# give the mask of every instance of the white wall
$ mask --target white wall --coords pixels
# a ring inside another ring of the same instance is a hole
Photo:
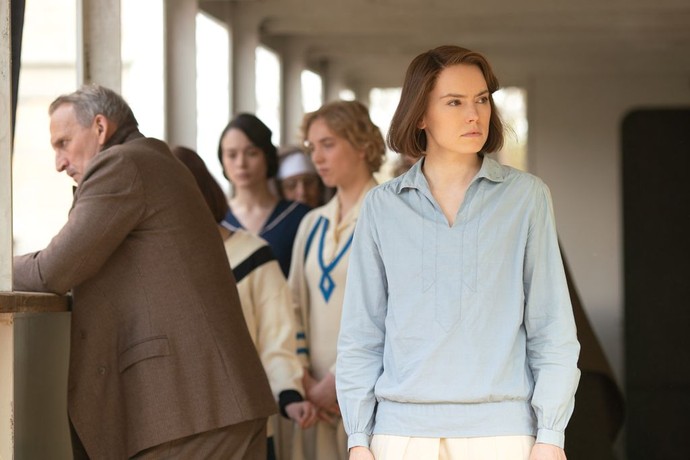
[[[560,238],[584,307],[622,387],[624,371],[623,326],[624,315],[623,294],[623,255],[621,151],[620,128],[625,114],[636,108],[690,105],[690,75],[664,76],[632,76],[627,74],[603,76],[547,76],[534,79],[528,89],[529,143],[530,170],[542,178],[551,188]],[[649,152],[650,161],[663,161],[664,152]]]

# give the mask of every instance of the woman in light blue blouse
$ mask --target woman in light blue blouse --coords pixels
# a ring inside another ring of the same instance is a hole
[[[387,140],[393,150],[419,159],[408,172],[372,190],[363,203],[351,250],[336,364],[337,395],[349,441],[350,459],[564,460],[564,430],[571,415],[579,376],[577,365],[579,346],[558,244],[549,189],[538,177],[501,165],[487,155],[503,147],[503,128],[492,98],[499,84],[484,56],[457,46],[442,46],[417,56],[410,64]]]

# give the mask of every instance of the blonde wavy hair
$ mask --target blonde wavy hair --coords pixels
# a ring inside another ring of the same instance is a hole
[[[305,114],[302,123],[301,132],[305,147],[311,154],[311,148],[306,139],[309,128],[316,119],[321,119],[325,121],[331,131],[338,136],[348,141],[352,146],[365,152],[365,158],[371,172],[377,172],[385,160],[386,149],[384,139],[379,128],[372,122],[367,107],[358,101],[334,101],[321,106],[318,110]]]

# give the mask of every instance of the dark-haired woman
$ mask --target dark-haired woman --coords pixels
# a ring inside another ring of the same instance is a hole
[[[233,195],[229,202],[230,208],[222,224],[226,228],[232,232],[243,229],[261,237],[269,243],[286,277],[289,272],[293,243],[300,221],[310,208],[303,204],[278,198],[269,181],[276,176],[278,165],[277,150],[271,139],[271,130],[253,114],[241,113],[230,121],[221,134],[218,151],[218,158],[222,165],[225,177],[232,183]]]
[[[484,56],[456,46],[442,46],[419,55],[409,66],[388,136],[391,149],[420,159],[409,171],[369,193],[362,206],[351,251],[339,342],[336,378],[339,403],[348,437],[351,459],[564,460],[564,431],[571,414],[579,376],[577,365],[579,346],[558,244],[549,190],[537,177],[499,164],[488,156],[502,147],[502,126],[491,96],[499,84]]]

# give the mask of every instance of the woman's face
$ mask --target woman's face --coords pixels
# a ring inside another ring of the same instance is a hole
[[[318,175],[313,173],[298,174],[285,178],[280,181],[280,185],[283,196],[289,200],[303,203],[310,207],[314,208],[320,205],[321,197],[321,181]]]
[[[418,127],[425,130],[427,139],[426,155],[440,153],[473,154],[479,152],[486,142],[489,132],[491,110],[490,95],[484,76],[478,66],[465,64],[458,64],[443,69],[439,74],[435,85],[428,97],[426,111]]]
[[[222,165],[226,175],[234,186],[240,188],[250,187],[258,183],[267,181],[267,169],[266,158],[264,152],[254,145],[241,129],[232,128],[221,138]]]
[[[363,171],[368,171],[364,151],[356,149],[349,141],[335,134],[329,127],[325,120],[317,117],[309,126],[307,134],[307,143],[311,151],[311,157],[319,175],[327,187],[342,187],[354,182],[359,179],[358,175]]]

